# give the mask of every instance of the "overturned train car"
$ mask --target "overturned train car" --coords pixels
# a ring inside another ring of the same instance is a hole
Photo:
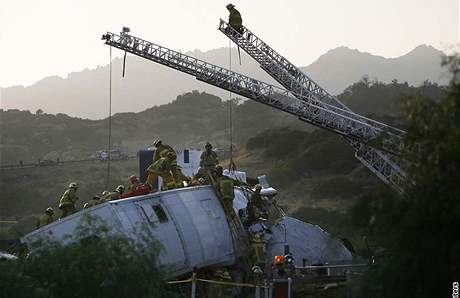
[[[210,266],[226,266],[233,265],[238,261],[238,257],[245,253],[243,246],[239,245],[238,240],[248,237],[239,216],[236,220],[238,228],[228,222],[226,215],[212,186],[197,186],[166,191],[104,203],[81,211],[43,227],[24,236],[21,241],[28,245],[41,238],[49,237],[65,244],[70,238],[65,235],[73,235],[80,221],[85,214],[99,217],[116,233],[120,233],[130,237],[139,237],[135,230],[140,227],[147,228],[152,236],[162,245],[159,259],[160,265],[165,265],[171,268],[170,276],[178,276],[193,270]],[[340,241],[327,233],[318,226],[302,222],[277,211],[276,203],[273,203],[270,213],[269,233],[263,233],[266,261],[270,262],[275,255],[282,255],[287,243],[294,258],[296,266],[301,266],[306,259],[311,264],[340,263],[352,261],[352,255]],[[243,215],[247,204],[247,194],[243,188],[235,187],[234,209],[236,214]],[[249,229],[257,229],[256,225]],[[236,238],[235,233],[239,233]]]

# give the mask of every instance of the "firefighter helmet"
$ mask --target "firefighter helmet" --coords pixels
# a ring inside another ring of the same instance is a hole
[[[73,182],[69,184],[68,188],[70,188],[77,189],[78,187],[77,183]]]
[[[45,213],[52,214],[50,215],[54,214],[54,211],[52,207],[48,207],[45,211]]]
[[[222,275],[222,278],[225,279],[230,280],[232,279],[228,271],[225,270]]]
[[[229,3],[226,7],[227,9],[231,9],[235,7],[234,5],[230,3],[230,5]]]
[[[153,143],[154,146],[156,147],[163,142],[159,139],[155,139]]]
[[[116,189],[117,192],[123,193],[125,189],[125,186],[123,185],[118,185]]]
[[[133,183],[134,181],[138,181],[139,180],[137,176],[135,175],[131,175],[128,179],[129,182]]]
[[[214,147],[208,142],[205,144],[205,149],[209,149],[207,148],[211,149]]]

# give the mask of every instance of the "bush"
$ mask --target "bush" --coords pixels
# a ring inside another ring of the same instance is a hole
[[[360,193],[362,189],[362,185],[344,176],[331,178],[319,184],[313,188],[312,193],[312,197],[317,199],[324,198],[339,198],[348,199],[356,196]]]
[[[33,249],[28,257],[21,257],[16,261],[9,261],[0,264],[0,297],[57,297],[61,298],[70,297],[168,297],[163,279],[166,273],[156,267],[159,247],[150,236],[142,232],[142,243],[136,242],[129,238],[114,234],[96,218],[86,218],[85,223],[80,226],[77,233],[71,240],[71,244],[64,246],[57,242],[49,239],[42,239],[32,245]]]

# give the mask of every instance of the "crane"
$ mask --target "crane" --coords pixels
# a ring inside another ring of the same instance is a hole
[[[196,79],[256,101],[296,116],[301,120],[321,128],[329,130],[345,138],[357,152],[355,155],[384,182],[389,184],[402,194],[405,181],[405,173],[393,159],[382,152],[399,153],[405,132],[387,125],[354,113],[342,105],[338,104],[332,100],[327,101],[317,96],[318,87],[315,92],[306,92],[307,88],[295,88],[289,84],[289,89],[284,89],[255,79],[176,51],[170,49],[129,34],[129,30],[124,30],[119,34],[108,32],[102,37],[106,44],[149,60],[172,68],[196,77]],[[378,139],[379,149],[373,149],[367,145]],[[287,75],[283,72],[277,80],[281,80]],[[266,55],[266,60],[275,58]],[[226,26],[232,33],[233,28]]]
[[[350,112],[353,112],[335,97],[332,96],[292,63],[278,53],[260,38],[248,29],[243,26],[237,31],[227,23],[221,19],[218,29],[259,63],[260,67],[278,82],[301,100],[309,100],[310,98]],[[380,127],[384,127],[392,132],[389,138],[382,139],[384,152],[366,145],[366,143],[342,134],[342,138],[354,149],[356,158],[360,161],[383,181],[389,184],[400,192],[402,192],[401,178],[405,178],[405,173],[401,166],[401,160],[396,156],[388,154],[387,152],[401,152],[402,148],[401,138],[404,136],[405,132],[399,129],[390,127],[374,121],[375,130],[379,130]]]

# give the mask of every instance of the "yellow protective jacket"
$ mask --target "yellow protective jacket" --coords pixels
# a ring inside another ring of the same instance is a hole
[[[242,25],[242,18],[240,12],[234,8],[230,9],[229,21],[229,25],[234,28],[240,28]]]
[[[76,190],[72,188],[68,188],[61,197],[59,207],[60,208],[68,206],[74,206],[78,198],[76,195]]]
[[[104,197],[103,202],[108,201],[116,200],[121,199],[121,194],[119,192],[115,191],[108,194],[108,195]]]
[[[170,152],[174,153],[174,159],[176,159],[176,154],[174,149],[170,146],[166,144],[161,144],[156,147],[154,155],[153,162],[154,163],[160,159],[161,157],[165,157],[168,152]]]
[[[91,199],[91,200],[84,204],[83,209],[85,209],[98,205],[102,203],[102,201],[100,200]]]
[[[45,225],[52,223],[54,220],[53,215],[45,213],[40,216],[37,222],[36,227],[38,228]]]
[[[233,204],[234,196],[234,180],[226,176],[222,176],[217,179],[217,187],[223,201],[231,206]]]
[[[219,162],[217,154],[213,151],[212,150],[210,151],[205,151],[201,154],[200,159],[200,167],[208,168],[215,168],[218,163],[219,165]]]

